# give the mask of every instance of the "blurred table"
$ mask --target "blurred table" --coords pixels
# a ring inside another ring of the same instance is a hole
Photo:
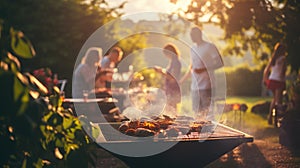
[[[107,107],[110,108],[114,108],[116,107],[120,109],[120,111],[123,111],[125,108],[125,103],[124,103],[126,100],[126,91],[125,91],[122,89],[111,89],[97,88],[99,89],[94,89],[96,90],[92,93],[90,94],[95,94],[95,97],[98,98],[112,98],[116,100],[117,101],[113,103],[115,104],[110,104],[114,106],[115,107]],[[105,104],[108,106],[111,106],[107,104]]]
[[[103,102],[110,103],[114,103],[118,102],[118,100],[110,97],[106,98],[86,98],[88,99],[80,98],[65,98],[63,102],[64,103],[98,103]]]
[[[66,108],[70,108],[76,113],[73,113],[77,116],[83,115],[87,117],[91,122],[100,122],[111,121],[109,122],[117,121],[121,120],[119,114],[119,109],[114,105],[119,101],[116,99],[111,97],[108,97],[104,98],[90,98],[86,99],[82,98],[65,98],[63,102],[63,107]]]

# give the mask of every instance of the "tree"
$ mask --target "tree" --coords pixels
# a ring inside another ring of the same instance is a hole
[[[299,70],[300,66],[300,60],[298,56],[300,52],[300,19],[300,4],[295,0],[234,0],[236,1],[228,0],[192,0],[186,11],[179,11],[178,14],[186,18],[196,24],[200,26],[206,23],[212,23],[219,26],[225,30],[224,40],[226,41],[227,47],[225,51],[229,54],[234,55],[232,54],[243,55],[249,48],[255,57],[262,60],[265,52],[271,53],[270,52],[277,41],[284,42],[287,46],[288,54],[288,60],[293,70]],[[171,2],[176,3],[176,1],[172,1]]]
[[[114,8],[109,8],[105,0],[92,0],[88,1],[78,0],[58,0],[54,1],[48,0],[24,0],[22,1],[0,0],[0,19],[4,19],[7,25],[12,25],[17,29],[23,31],[35,45],[37,56],[33,59],[20,59],[23,64],[23,69],[28,71],[42,67],[49,67],[59,74],[59,78],[67,78],[70,83],[74,67],[76,58],[85,41],[94,31],[104,24],[121,15],[117,10],[123,7],[124,3]],[[105,41],[108,37],[103,34],[99,38]],[[67,84],[68,93],[70,93],[71,84]]]

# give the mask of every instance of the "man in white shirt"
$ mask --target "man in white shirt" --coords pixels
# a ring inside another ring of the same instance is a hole
[[[182,83],[188,76],[192,75],[191,91],[192,97],[192,104],[193,110],[197,115],[207,115],[204,113],[208,112],[209,107],[211,103],[212,89],[214,86],[215,79],[214,74],[214,70],[215,70],[223,66],[223,62],[218,50],[215,45],[209,42],[203,40],[202,35],[202,31],[197,27],[193,27],[190,34],[191,38],[195,45],[191,47],[191,62],[190,69],[184,76],[180,81]],[[207,117],[203,116],[201,117]]]

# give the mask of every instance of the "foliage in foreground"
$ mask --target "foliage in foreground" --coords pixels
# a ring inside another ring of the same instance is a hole
[[[23,72],[18,58],[29,59],[35,56],[34,50],[29,40],[25,37],[23,33],[1,24],[0,27],[0,79],[1,83],[0,92],[1,93],[0,110],[0,163],[1,167],[72,167],[87,167],[88,163],[92,163],[92,157],[91,150],[95,147],[91,140],[82,130],[81,124],[86,125],[90,130],[94,130],[89,123],[81,123],[73,114],[71,110],[63,108],[59,93],[59,89],[55,86],[47,89],[39,80],[29,73]]]

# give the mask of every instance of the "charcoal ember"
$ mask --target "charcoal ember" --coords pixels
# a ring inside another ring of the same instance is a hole
[[[137,128],[135,132],[135,136],[139,137],[143,137],[154,136],[155,134],[155,132],[149,129],[143,128]]]
[[[129,128],[128,122],[124,122],[126,123],[122,123],[119,127],[118,130],[123,133],[127,133],[126,132]]]
[[[198,124],[195,124],[191,126],[190,131],[191,132],[201,132],[202,128],[202,125]]]
[[[159,120],[155,122],[158,124],[159,124],[160,128],[160,129],[164,129],[165,130],[169,128],[169,126],[174,124],[174,122],[172,121],[163,120]]]
[[[132,129],[137,129],[139,127],[140,123],[141,122],[137,120],[135,121],[130,121],[128,124],[129,128]]]
[[[211,132],[213,130],[214,124],[210,121],[196,121],[198,122],[194,122],[190,127],[190,131],[188,132],[196,132],[200,133],[202,131],[207,132]]]
[[[175,119],[170,117],[166,115],[162,115],[164,116],[157,117],[153,117],[151,118],[155,121],[153,122],[159,125],[159,127],[157,131],[160,129],[164,129],[164,130],[168,129],[169,126],[173,124],[174,124],[175,120]]]
[[[157,133],[160,129],[160,125],[157,123],[153,122],[153,127],[150,127],[150,129],[156,131]]]
[[[148,129],[153,131],[158,132],[160,128],[160,125],[158,123],[147,121],[143,122],[140,123],[140,128],[143,128]]]
[[[128,129],[125,133],[127,135],[131,136],[135,136],[136,132],[136,130],[134,129],[130,129],[132,128]]]
[[[179,136],[179,132],[181,132],[176,128],[170,128],[166,130],[166,135],[169,137],[175,137]]]

